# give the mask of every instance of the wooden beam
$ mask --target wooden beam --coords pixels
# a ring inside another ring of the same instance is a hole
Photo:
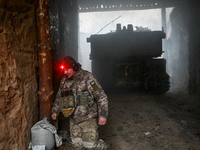
[[[94,0],[79,0],[79,12],[96,12],[107,11],[111,11],[130,10],[136,10],[153,9],[160,8],[175,7],[179,5],[180,5],[188,3],[188,0]],[[102,7],[95,7],[97,6],[104,6]],[[110,7],[111,6],[113,7]]]
[[[52,98],[53,90],[52,70],[52,53],[50,37],[49,15],[49,0],[37,0],[37,15],[38,43],[39,71],[39,90],[40,110],[40,120],[44,118],[46,116],[49,121],[53,121],[51,119],[51,110],[53,102]]]

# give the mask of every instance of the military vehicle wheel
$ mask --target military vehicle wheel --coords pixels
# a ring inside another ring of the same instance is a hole
[[[155,93],[159,94],[163,94],[167,92],[169,90],[170,86],[169,78],[170,78],[168,74],[166,73],[162,74],[157,74],[157,81],[155,82],[157,82],[155,90]]]
[[[148,81],[147,91],[155,94],[162,94],[166,93],[169,89],[170,88],[169,75],[167,74],[157,74],[156,82],[156,86],[155,83],[155,82],[153,78],[149,78]]]
[[[161,82],[160,81],[160,85],[157,87],[156,88],[156,93],[158,94],[162,94],[166,93],[169,89],[170,87],[169,82],[170,81],[166,79],[164,80]]]

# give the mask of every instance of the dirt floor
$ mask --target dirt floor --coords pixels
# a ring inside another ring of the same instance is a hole
[[[107,124],[99,127],[99,133],[101,138],[107,143],[111,146],[112,150],[200,150],[200,101],[197,97],[176,93],[169,92],[163,95],[156,95],[148,93],[139,87],[129,89],[117,90],[117,89],[107,93],[109,100],[109,116]],[[64,130],[68,130],[68,126],[65,120],[60,116],[59,125],[59,132]],[[70,145],[68,141],[63,140],[63,145],[58,148],[58,150],[73,150]]]

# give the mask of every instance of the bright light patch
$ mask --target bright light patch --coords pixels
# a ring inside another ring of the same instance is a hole
[[[79,13],[79,61],[84,69],[87,70],[91,71],[91,60],[89,60],[90,52],[91,46],[90,48],[90,43],[87,43],[86,40],[90,35],[98,33],[99,34],[104,34],[112,32],[116,30],[116,24],[120,23],[122,28],[125,26],[127,27],[128,24],[132,24],[134,29],[134,30],[138,27],[148,28],[152,31],[158,30],[158,31],[162,30],[161,9],[157,9],[138,10],[120,11],[96,12]],[[167,7],[166,12],[167,22],[168,24],[169,16],[173,8],[169,8],[171,9],[169,11]],[[133,7],[137,7],[139,6],[130,5]],[[103,8],[103,4],[99,7]],[[121,7],[123,6],[118,6]]]
[[[64,69],[64,66],[62,64],[60,68],[63,69]]]

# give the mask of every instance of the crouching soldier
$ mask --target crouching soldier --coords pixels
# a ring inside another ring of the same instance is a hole
[[[95,77],[89,72],[82,69],[80,64],[75,61],[72,57],[68,56],[64,58],[63,62],[64,76],[61,81],[60,85],[52,110],[52,117],[55,121],[58,115],[61,111],[65,117],[69,117],[70,123],[70,133],[73,145],[77,150],[82,150],[86,149],[90,150],[107,150],[108,146],[103,140],[99,138],[97,128],[98,130],[98,125],[105,125],[107,121],[108,113],[108,100],[107,96],[99,83]]]

